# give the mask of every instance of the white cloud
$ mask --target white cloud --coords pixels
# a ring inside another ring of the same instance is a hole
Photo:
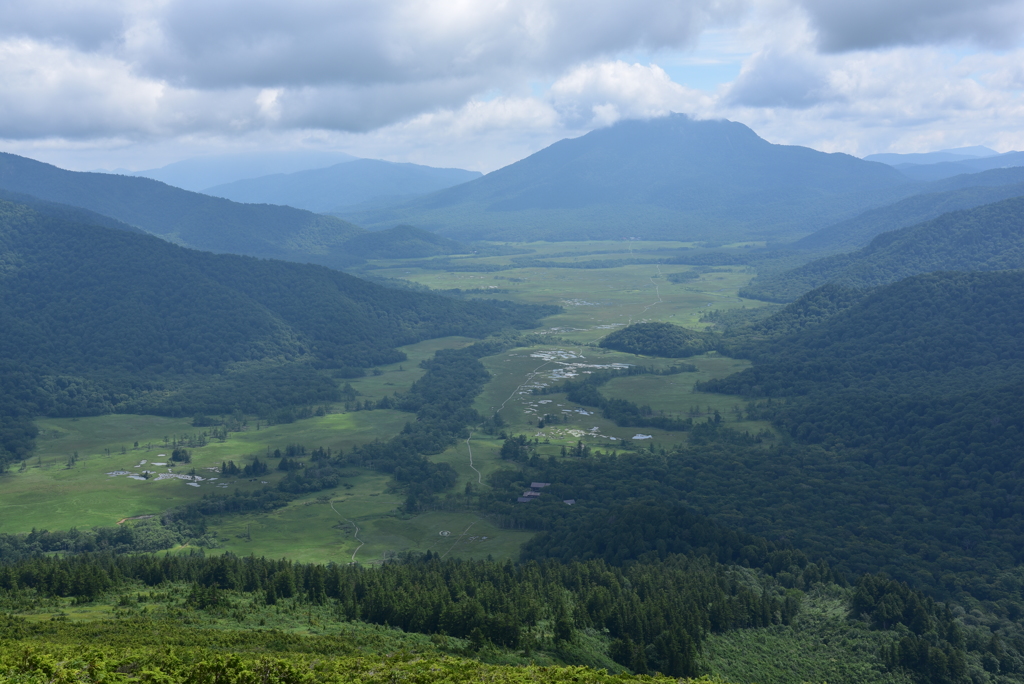
[[[136,12],[133,6],[144,10],[149,3],[142,2],[107,0],[34,0],[30,2],[17,1],[0,3],[0,38],[27,38],[41,40],[87,52],[99,50],[109,46],[118,40],[121,33]]]
[[[690,44],[708,24],[737,16],[747,0],[635,0],[631,3],[587,0],[389,0],[367,1],[279,0],[169,0],[132,3],[104,2],[67,3],[56,0],[9,0],[0,14],[0,36],[21,37],[107,53],[124,60],[145,76],[196,88],[297,87],[337,84],[360,85],[490,77],[523,72],[554,73],[579,62],[626,49],[678,48]]]
[[[759,52],[747,61],[739,76],[729,89],[725,100],[730,104],[754,107],[782,107],[800,109],[809,107],[836,96],[829,83],[829,74],[816,55],[795,51],[783,51],[769,48]]]
[[[1024,146],[1024,128],[1016,123],[1023,120],[1024,102],[1020,91],[988,87],[978,77],[977,59],[959,57],[937,48],[916,47],[825,56],[806,54],[803,59],[814,62],[827,72],[825,97],[805,108],[758,107],[746,101],[722,108],[723,114],[744,121],[772,141],[803,144],[829,151],[844,151],[860,155],[883,151],[922,151],[982,143],[1002,150]],[[992,71],[1010,67],[1021,56],[1012,54],[998,58],[991,56],[983,63]]]
[[[144,140],[152,136],[236,135],[260,128],[277,131],[319,129],[342,132],[368,132],[436,111],[456,111],[494,89],[508,97],[520,97],[530,81],[556,79],[573,67],[624,50],[687,47],[709,24],[737,16],[747,0],[636,0],[632,2],[580,0],[383,0],[379,1],[265,0],[167,0],[113,1],[10,0],[0,10],[0,84],[5,85],[5,104],[0,111],[0,138],[7,140],[115,136]]]
[[[968,42],[980,45],[1003,48],[1019,45],[1024,27],[1024,5],[1018,0],[799,0],[817,29],[819,42],[823,50],[833,52],[896,46],[940,44],[950,42]]]
[[[628,64],[620,60],[580,65],[555,82],[550,89],[549,96],[555,108],[567,125],[583,128],[607,126],[623,118],[649,118],[668,115],[671,111],[691,113],[709,109],[712,99],[698,91],[686,88],[672,81],[665,71],[656,65]]]
[[[151,167],[197,151],[326,146],[368,156],[491,170],[558,140],[627,118],[647,118],[677,111],[701,117],[724,116],[745,122],[770,139],[859,153],[888,149],[908,151],[966,144],[1024,148],[1020,93],[1024,90],[1024,52],[1017,48],[1024,23],[1024,0],[671,0],[334,0],[228,0],[212,3],[207,0],[10,0],[0,6],[0,135],[6,149],[55,155],[63,148],[75,165]],[[679,83],[719,83],[696,91]],[[110,150],[111,162],[97,162],[104,148]]]
[[[565,137],[580,135],[587,131],[567,128],[556,110],[547,101],[534,97],[499,97],[486,100],[474,99],[459,108],[435,110],[392,125],[363,134],[340,134],[334,138],[335,143],[353,154],[446,167],[456,167],[484,171],[490,171],[522,158]]]

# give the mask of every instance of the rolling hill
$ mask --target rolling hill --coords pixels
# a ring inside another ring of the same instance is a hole
[[[319,169],[314,169],[285,174],[277,174],[241,180],[208,188],[203,193],[240,202],[285,205],[320,213],[332,212],[373,200],[404,198],[425,194],[480,178],[481,173],[459,169],[445,169],[406,163],[397,163],[368,159],[359,159]]]
[[[470,182],[387,208],[342,214],[348,219],[369,227],[409,223],[458,239],[561,240],[633,237],[668,239],[792,239],[865,210],[916,193],[916,185],[889,166],[839,154],[826,154],[808,148],[769,144],[744,125],[727,121],[695,121],[682,114],[646,121],[625,121],[578,138],[563,140],[520,161]]]
[[[826,283],[836,283],[849,287],[864,288],[891,283],[913,275],[941,270],[988,271],[1024,268],[1024,197],[1018,197],[972,209],[951,212],[925,223],[879,235],[866,247],[856,252],[825,257],[788,271],[756,279],[740,292],[742,296],[770,301],[790,301]]]
[[[241,204],[176,188],[148,178],[70,171],[15,155],[0,153],[0,189],[29,195],[50,202],[80,207],[108,216],[180,245],[208,251],[317,263],[334,266],[349,264],[351,259],[341,245],[348,239],[364,231],[359,227],[339,219],[289,207]]]

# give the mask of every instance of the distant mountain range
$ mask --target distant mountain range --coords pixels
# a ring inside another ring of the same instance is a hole
[[[878,235],[860,251],[826,257],[785,272],[758,278],[740,292],[741,296],[779,302],[792,301],[809,291],[829,282],[858,289],[892,283],[914,275],[936,271],[991,271],[1024,268],[1024,196],[965,210],[953,211],[927,222]]]
[[[399,253],[417,257],[466,252],[468,247],[415,228],[407,227],[397,231],[386,231],[371,239],[355,243],[349,241],[367,232],[363,229],[340,219],[286,206],[243,204],[180,189],[147,178],[69,171],[23,157],[0,153],[0,188],[12,200],[32,203],[45,213],[64,212],[64,218],[115,227],[139,229],[180,245],[213,252],[229,253],[341,267],[359,263],[370,254],[377,256]],[[97,219],[93,214],[105,216],[105,220]]]
[[[290,151],[250,152],[201,156],[178,161],[159,168],[133,172],[127,171],[123,174],[151,178],[179,188],[198,192],[210,187],[273,174],[287,174],[304,170],[322,168],[358,158],[342,152],[329,152],[310,150]]]
[[[304,170],[293,173],[269,175],[206,188],[203,193],[240,202],[286,205],[320,213],[336,212],[370,201],[395,201],[436,191],[479,178],[482,173],[458,169],[443,169],[407,163],[397,163],[368,159],[359,159],[319,169]]]
[[[47,201],[81,207],[113,218],[181,245],[209,251],[307,261],[313,256],[328,262],[333,257],[345,257],[339,247],[349,238],[362,232],[361,228],[339,219],[288,207],[240,204],[180,189],[148,178],[70,171],[15,155],[0,153],[0,188],[33,196]]]
[[[983,146],[972,146],[962,148],[948,149],[924,153],[882,153],[869,155],[863,158],[868,161],[875,161],[895,166],[902,164],[931,164],[971,160],[996,156],[1001,153]]]
[[[1013,151],[1001,154],[984,147],[970,147],[929,153],[911,154],[877,154],[868,156],[864,159],[889,164],[911,179],[922,181],[932,181],[964,174],[971,174],[993,169],[1024,166],[1024,152]]]
[[[928,182],[913,181],[891,165],[798,147],[771,144],[740,123],[725,121],[696,121],[680,114],[646,121],[625,121],[571,140],[563,140],[520,161],[488,174],[362,159],[333,164],[326,167],[238,180],[208,189],[221,197],[199,194],[140,177],[68,171],[13,155],[0,155],[0,189],[54,203],[80,207],[188,247],[344,267],[376,254],[420,257],[468,250],[455,240],[568,240],[633,237],[700,241],[765,240],[788,249],[826,253],[862,247],[877,234],[933,218],[949,210],[972,207],[1022,194],[1024,167],[1000,168]],[[1016,153],[1000,155],[986,148],[962,148],[921,155],[872,155],[891,163],[912,158],[920,168],[953,164],[1006,165]],[[249,166],[254,174],[271,164],[314,164],[312,153],[268,153]],[[195,173],[217,166],[197,158],[163,168],[165,172]],[[239,173],[245,156],[212,158]],[[379,237],[350,242],[365,231],[359,225],[384,233]],[[424,228],[446,239],[430,238]]]
[[[574,139],[563,140],[520,161],[469,182],[386,208],[344,212],[339,215],[370,228],[409,223],[461,240],[567,240],[632,237],[655,239],[793,239],[826,225],[917,192],[915,184],[890,166],[841,154],[826,154],[808,148],[770,144],[742,124],[726,121],[696,121],[682,114],[645,121],[625,121]]]

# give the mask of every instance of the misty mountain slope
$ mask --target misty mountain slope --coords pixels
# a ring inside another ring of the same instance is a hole
[[[866,246],[875,235],[916,224],[955,210],[973,208],[1024,194],[1024,168],[1010,168],[959,176],[934,183],[935,191],[912,196],[887,206],[869,210],[853,218],[819,230],[786,246],[794,249],[820,252],[853,250]]]
[[[863,158],[868,161],[875,161],[894,166],[902,164],[933,164],[952,161],[961,161],[996,156],[1000,154],[996,151],[984,146],[972,146],[924,153],[880,153],[868,155]]]
[[[293,173],[269,175],[211,187],[202,192],[238,202],[286,205],[316,212],[330,212],[383,197],[396,198],[426,194],[479,178],[482,173],[458,169],[444,169],[405,163],[396,163],[378,160],[362,159],[331,166],[327,168],[307,170]]]
[[[386,209],[345,214],[346,218],[368,226],[410,223],[459,239],[559,240],[632,236],[678,239],[759,237],[777,239],[793,237],[915,192],[915,185],[891,167],[841,154],[826,154],[807,148],[769,144],[744,125],[726,121],[695,121],[681,114],[647,121],[625,121],[574,139],[566,139],[482,178]]]
[[[235,407],[252,412],[276,406],[333,400],[338,384],[319,369],[391,363],[405,358],[395,347],[420,340],[451,335],[481,336],[506,327],[529,326],[551,309],[496,302],[460,301],[425,292],[391,290],[327,268],[240,256],[211,254],[182,248],[151,236],[74,223],[40,214],[25,206],[0,201],[0,386],[0,395],[17,403],[27,414],[88,415],[114,411],[188,415],[198,411],[222,413]]]
[[[210,187],[234,182],[240,180],[275,174],[287,174],[305,170],[322,168],[357,159],[351,155],[339,152],[328,152],[316,150],[294,150],[290,151],[266,151],[220,154],[189,158],[157,168],[140,171],[130,174],[157,180],[176,187],[200,193]]]
[[[321,262],[345,264],[350,260],[341,247],[345,240],[362,232],[361,228],[339,219],[289,207],[241,204],[179,189],[147,178],[66,171],[53,166],[15,155],[0,153],[0,188],[30,195],[48,201],[81,207],[110,217],[183,245],[205,250],[308,262],[314,256]]]
[[[963,174],[975,173],[986,170],[993,169],[1024,166],[1024,152],[1009,152],[1002,154],[980,158],[941,162],[932,164],[922,164],[904,163],[893,166],[910,179],[922,181],[932,181]]]
[[[866,247],[856,252],[826,257],[785,272],[755,279],[741,291],[741,296],[770,301],[792,301],[804,293],[829,282],[857,288],[871,287],[894,282],[913,275],[941,270],[988,271],[1024,268],[1024,196],[972,209],[950,212],[928,222],[879,235]]]

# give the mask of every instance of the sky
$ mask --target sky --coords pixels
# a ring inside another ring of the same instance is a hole
[[[0,149],[77,170],[108,168],[147,169],[199,155],[260,150],[337,150],[360,156],[487,172],[516,161],[560,139],[578,136],[625,118],[652,118],[674,112],[743,122],[769,141],[861,156],[881,152],[920,152],[978,144],[1003,152],[1024,149],[1024,0],[294,0],[3,0],[0,11]]]

